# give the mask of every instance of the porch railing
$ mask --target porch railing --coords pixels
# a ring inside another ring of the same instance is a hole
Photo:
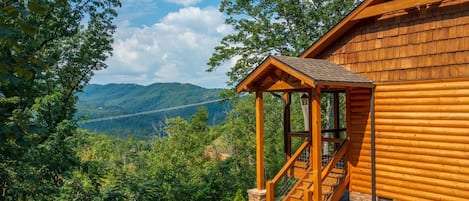
[[[268,201],[281,200],[287,195],[299,180],[294,177],[290,177],[288,173],[290,171],[295,171],[294,168],[295,163],[300,157],[303,153],[307,151],[310,146],[310,141],[305,141],[292,156],[285,164],[273,179],[267,182],[266,187],[267,193],[266,191]],[[302,168],[304,168],[304,173],[306,174],[309,165],[305,165],[307,166]],[[281,183],[283,185],[277,185]],[[300,176],[296,178],[301,178]],[[308,164],[310,163],[305,163]]]
[[[332,185],[331,184],[332,188],[329,194],[324,194],[323,200],[328,200],[332,197],[335,198],[330,200],[335,200],[339,198],[343,194],[344,188],[349,179],[348,175],[347,166],[347,157],[346,159],[348,149],[350,142],[347,138],[341,144],[339,149],[334,152],[325,166],[323,166],[321,174],[321,179],[323,184],[327,183],[326,180],[327,178],[336,177],[333,175],[340,175],[340,181],[335,181],[336,184]]]

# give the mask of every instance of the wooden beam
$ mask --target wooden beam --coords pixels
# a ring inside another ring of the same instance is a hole
[[[310,112],[310,129],[312,144],[310,151],[312,158],[312,162],[313,184],[313,195],[315,201],[322,201],[322,180],[321,176],[322,170],[322,155],[321,151],[322,151],[321,147],[322,143],[321,122],[321,89],[318,87],[315,88],[312,88],[309,94],[310,106],[309,110]]]
[[[352,20],[358,20],[371,17],[380,15],[391,12],[408,9],[411,8],[417,8],[417,7],[429,5],[430,4],[439,3],[443,0],[395,0],[387,2],[367,7],[354,17]]]
[[[256,183],[257,189],[261,190],[265,188],[264,181],[264,125],[263,104],[263,94],[261,91],[257,91],[256,94]]]
[[[351,95],[352,88],[350,87],[349,86],[346,90],[346,129],[347,139],[350,140],[351,134],[352,133],[351,126]],[[353,165],[351,162],[352,157],[354,156],[351,151],[348,151],[347,156],[347,166],[348,174],[351,175],[353,170]],[[352,185],[348,185],[349,191],[353,190],[351,189]],[[349,146],[348,150],[351,150],[350,145]]]
[[[252,85],[256,85],[256,82],[260,80],[271,80],[271,82],[274,82],[281,78],[282,71],[292,76],[301,81],[301,83],[305,88],[309,88],[314,87],[314,81],[310,77],[306,76],[300,72],[281,62],[273,57],[270,56],[265,60],[239,84],[236,88],[236,92],[239,93],[243,91],[249,90],[253,89]],[[252,90],[248,92],[253,92]],[[265,83],[268,84],[268,82]]]
[[[254,82],[257,78],[261,77],[263,73],[273,66],[271,66],[271,63],[272,57],[268,57],[255,69],[240,83],[238,85],[236,88],[236,92],[239,93],[241,93],[244,89],[245,91],[245,86],[249,85]]]
[[[285,103],[284,110],[284,145],[286,161],[288,161],[291,156],[291,136],[290,136],[287,134],[291,132],[291,93],[287,92],[283,94],[283,98]]]
[[[331,87],[345,88],[346,87],[356,87],[371,88],[374,86],[372,82],[366,83],[348,82],[343,82],[325,81],[316,81],[316,85],[326,86]]]
[[[280,80],[274,83],[270,86],[268,86],[261,89],[265,89],[265,91],[283,91],[287,90],[300,89],[305,88],[299,84],[292,83],[288,83],[284,81]]]

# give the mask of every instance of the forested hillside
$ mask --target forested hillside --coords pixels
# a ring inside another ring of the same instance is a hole
[[[79,99],[77,105],[77,110],[76,117],[87,117],[90,121],[82,121],[79,125],[81,128],[93,131],[106,133],[117,136],[135,136],[140,139],[151,137],[156,137],[167,136],[164,130],[165,124],[165,119],[178,116],[187,119],[196,112],[198,107],[206,107],[210,117],[208,124],[213,125],[222,121],[230,109],[229,103],[215,100],[221,100],[220,95],[223,89],[208,89],[190,84],[170,83],[155,83],[155,84],[144,86],[133,84],[114,84],[100,85],[92,84],[85,87],[83,92],[77,94]],[[190,105],[202,103],[203,104],[191,106]],[[143,112],[148,112],[148,114],[140,114]],[[93,121],[97,119],[102,119],[98,121]],[[130,115],[125,117],[121,115]],[[116,118],[114,119],[106,119],[107,118]]]

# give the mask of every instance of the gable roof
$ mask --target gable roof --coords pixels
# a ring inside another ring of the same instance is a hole
[[[240,82],[236,88],[236,92],[247,91],[252,92],[260,88],[268,91],[273,86],[278,83],[282,83],[281,87],[284,89],[297,89],[314,87],[318,85],[327,86],[349,86],[372,87],[372,82],[366,78],[341,66],[326,60],[281,56],[269,56],[241,82]]]
[[[344,34],[360,21],[364,19],[381,16],[385,14],[397,11],[413,8],[427,7],[434,4],[439,4],[444,0],[365,0],[356,8],[352,11],[343,19],[302,53],[299,57],[304,58],[314,58],[340,37]]]
[[[317,83],[322,82],[333,82],[356,83],[371,83],[371,81],[357,73],[351,71],[339,65],[329,61],[321,59],[301,58],[296,57],[280,56],[271,56],[276,59],[295,70],[301,72],[309,78],[315,80]]]

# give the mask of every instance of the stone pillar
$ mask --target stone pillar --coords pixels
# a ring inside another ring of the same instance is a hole
[[[249,189],[248,191],[247,189],[248,195],[248,201],[266,201],[266,191],[265,189],[261,190],[257,189]]]

